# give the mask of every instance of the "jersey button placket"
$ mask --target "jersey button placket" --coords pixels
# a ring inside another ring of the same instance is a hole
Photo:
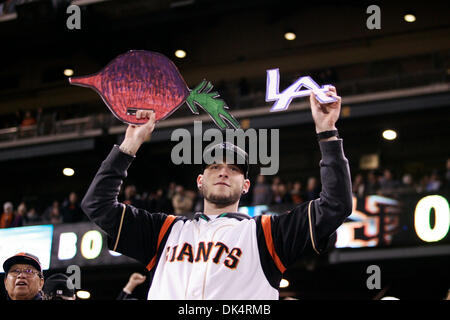
[[[199,261],[193,263],[192,268],[192,272],[189,280],[188,299],[195,299],[195,300],[203,298],[203,282],[206,270],[207,262],[203,262],[203,258]],[[208,224],[205,220],[205,223],[200,223],[199,230],[198,241],[195,241],[194,251],[194,261],[198,250],[198,244],[203,241],[207,243],[207,236],[208,232],[206,226]]]

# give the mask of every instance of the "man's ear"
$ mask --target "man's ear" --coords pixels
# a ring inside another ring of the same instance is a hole
[[[250,184],[251,184],[249,179],[245,179],[244,182],[243,188],[243,192],[245,192],[245,194],[248,193],[248,192],[250,188]]]
[[[197,186],[199,190],[202,188],[202,183],[203,175],[201,174],[199,174],[196,181],[197,181]]]
[[[43,278],[40,278],[40,281],[39,290],[43,290],[42,289],[44,285],[44,281],[45,282]]]

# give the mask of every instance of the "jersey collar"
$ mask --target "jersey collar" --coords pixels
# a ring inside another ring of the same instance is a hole
[[[223,213],[216,218],[220,218],[224,217],[229,218],[234,218],[240,221],[246,219],[251,219],[251,217],[249,215],[241,213]],[[194,220],[197,220],[202,219],[206,221],[210,221],[211,220],[208,216],[201,212],[197,212],[194,216]]]

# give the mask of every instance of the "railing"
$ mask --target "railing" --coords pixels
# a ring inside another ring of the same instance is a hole
[[[0,129],[0,142],[8,142],[27,139],[31,139],[35,140],[40,137],[47,136],[55,136],[67,134],[78,134],[81,136],[90,130],[103,129],[107,130],[111,124],[120,124],[120,122],[114,118],[113,114],[103,113],[94,115],[78,118],[64,120],[54,121],[50,123],[39,123],[27,126],[20,126],[2,129]]]
[[[446,82],[449,80],[449,74],[444,70],[431,70],[427,71],[422,71],[410,74],[388,76],[366,79],[360,79],[356,81],[346,81],[339,82],[338,87],[340,94],[346,95],[350,95],[389,90],[414,87]]]

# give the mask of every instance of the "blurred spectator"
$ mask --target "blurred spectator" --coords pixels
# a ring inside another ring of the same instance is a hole
[[[383,194],[385,195],[389,195],[395,193],[399,190],[400,185],[399,181],[395,180],[392,173],[390,169],[386,169],[383,171],[383,175],[379,178],[379,183],[380,187],[379,191]]]
[[[271,188],[272,198],[274,194],[277,193],[278,185],[279,183],[280,185],[281,181],[280,177],[276,176],[275,176],[272,181]]]
[[[170,182],[168,187],[167,194],[166,193],[167,199],[169,199],[171,201],[173,196],[175,195],[176,189],[177,186],[175,182]]]
[[[52,224],[58,224],[63,222],[61,217],[60,212],[59,206],[55,207],[53,207],[51,212],[50,214],[50,218],[49,223]]]
[[[50,207],[49,207],[44,211],[43,220],[51,224],[58,224],[63,222],[60,210],[59,202],[56,199]]]
[[[192,205],[190,205],[190,207],[189,211],[192,211],[194,200],[196,199],[197,193],[195,191],[191,190],[187,190],[186,189],[185,194],[190,200],[191,198]]]
[[[292,189],[290,193],[291,195],[291,199],[293,204],[299,204],[303,202],[304,202],[304,196],[301,183],[300,181],[295,181],[293,185]]]
[[[414,183],[413,178],[411,174],[404,174],[402,178],[402,183],[400,187],[400,192],[404,194],[407,194],[416,192],[416,189]]]
[[[10,202],[6,202],[3,206],[3,212],[0,218],[0,228],[9,228],[13,220],[14,216],[13,208],[13,204]]]
[[[289,192],[288,191],[287,185],[285,183],[281,183],[280,185],[279,183],[279,187],[278,189],[279,195],[281,198],[281,202],[284,203],[291,203],[291,197]]]
[[[36,120],[32,115],[30,111],[26,111],[23,119],[20,126],[23,127],[27,127],[36,124]]]
[[[288,192],[286,184],[280,180],[280,182],[274,186],[273,184],[272,187],[272,193],[273,191],[272,200],[272,204],[291,203],[291,198],[289,193]]]
[[[365,187],[363,175],[359,173],[359,174],[356,175],[352,184],[352,190],[353,194],[357,197],[363,197],[365,192]]]
[[[38,135],[46,135],[54,133],[55,129],[56,117],[56,112],[43,112],[42,108],[39,108],[38,110],[36,119],[37,123],[37,131]]]
[[[20,203],[17,209],[17,211],[11,224],[10,227],[20,227],[24,225],[24,221],[26,216],[27,210],[26,205],[23,201],[22,203]]]
[[[197,200],[194,207],[194,213],[199,212],[203,212],[204,210],[204,201],[203,194],[200,192],[198,195]]]
[[[71,192],[69,196],[69,199],[65,201],[65,202],[62,206],[61,211],[62,215],[62,219],[64,223],[70,223],[79,222],[85,220],[85,216],[82,210],[78,201],[78,197],[76,193],[75,192]]]
[[[183,187],[183,186],[178,185],[175,190],[175,193],[172,199],[172,203],[174,210],[175,214],[181,214],[191,212],[192,209],[195,196],[192,191],[185,191]]]
[[[373,195],[377,193],[379,189],[379,185],[377,177],[374,171],[369,171],[367,175],[365,190],[366,195]]]
[[[68,282],[71,282],[71,280],[68,276],[62,273],[54,274],[46,279],[44,284],[43,291],[45,295],[45,300],[76,300],[75,290],[73,287],[69,289]]]
[[[31,130],[24,129],[32,126],[36,124],[36,120],[32,115],[30,111],[26,111],[23,119],[20,124],[19,137],[24,138],[30,137],[36,134],[36,131],[31,128]]]
[[[305,201],[315,200],[315,199],[319,198],[320,193],[319,184],[317,178],[313,177],[310,177],[307,182],[307,185],[305,195]]]
[[[427,185],[428,185],[429,177],[428,175],[424,175],[420,180],[417,186],[416,190],[418,193],[422,193],[425,192]]]
[[[51,206],[47,207],[44,212],[43,215],[43,219],[44,221],[52,224],[56,224],[62,222],[62,218],[60,214],[60,208],[58,200],[54,200]]]
[[[160,188],[155,192],[151,192],[147,198],[147,205],[148,211],[153,212],[165,212],[166,199],[164,196],[164,192],[162,188]]]
[[[434,171],[430,176],[425,188],[425,191],[428,192],[432,192],[439,191],[441,186],[441,182],[438,175],[436,171]]]
[[[31,208],[27,213],[25,219],[24,225],[36,225],[42,223],[42,219],[41,218],[36,211],[36,209],[35,208]]]
[[[147,198],[143,199],[141,199],[145,202],[145,206],[148,212],[161,212],[160,210],[156,210],[156,203],[159,197],[158,195],[158,191],[155,192],[153,191],[148,194]]]
[[[121,292],[117,298],[117,300],[138,300],[136,299],[131,297],[132,294],[136,287],[140,285],[145,282],[146,278],[146,276],[139,273],[133,273],[130,277],[128,282]]]
[[[258,175],[255,186],[253,188],[253,194],[252,205],[257,205],[268,204],[270,203],[271,195],[271,190],[269,185],[265,181],[265,176],[263,175]]]
[[[290,194],[293,189],[293,183],[291,181],[287,181],[286,184],[287,192]]]
[[[167,202],[170,206],[170,212],[174,212],[173,203],[172,199],[175,194],[175,190],[177,186],[178,185],[174,182],[170,182],[172,183],[169,183],[169,187],[167,188],[166,197]]]
[[[135,185],[129,185],[125,188],[124,193],[124,198],[123,203],[126,204],[134,206],[140,208],[142,207],[142,205],[141,201],[137,195],[137,193]]]

